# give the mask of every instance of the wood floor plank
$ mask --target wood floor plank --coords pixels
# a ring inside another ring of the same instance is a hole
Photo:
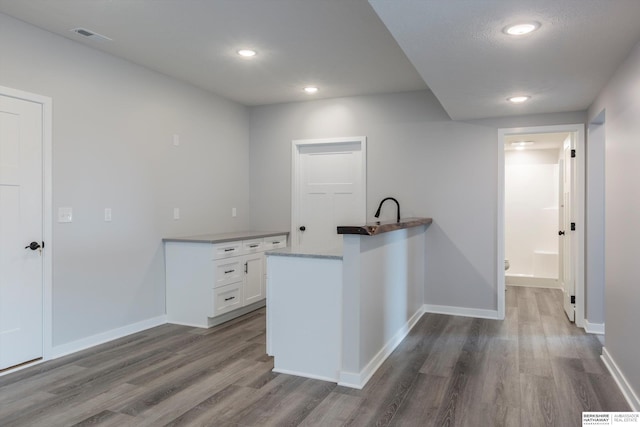
[[[520,408],[520,426],[524,427],[557,426],[566,426],[561,423],[558,397],[553,379],[525,374],[520,374],[521,394],[522,404]]]
[[[327,395],[328,396],[308,414],[298,426],[306,427],[341,426],[346,424],[350,419],[354,418],[355,413],[358,411],[364,397],[344,395],[333,391]]]
[[[107,410],[105,410],[89,417],[77,423],[72,425],[72,427],[89,427],[98,425],[102,427],[136,427],[139,421],[137,418],[123,414],[117,413]]]
[[[444,329],[438,337],[434,345],[439,351],[430,353],[418,372],[429,375],[443,376],[447,377],[451,375],[453,371],[458,357],[467,339],[467,333],[471,327],[472,319],[468,318],[450,316]]]
[[[389,425],[400,427],[410,427],[415,426],[436,427],[436,416],[443,401],[449,380],[449,378],[424,374],[419,373],[408,392],[406,397]]]
[[[581,425],[581,415],[583,411],[600,411],[602,410],[595,394],[592,389],[591,384],[580,359],[564,358],[552,358],[551,363],[552,363],[555,385],[562,410],[561,415],[562,425]]]

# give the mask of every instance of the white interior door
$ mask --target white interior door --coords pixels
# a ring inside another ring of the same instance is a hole
[[[561,175],[562,179],[561,203],[560,207],[561,223],[563,235],[560,242],[561,248],[560,252],[561,272],[560,276],[563,290],[563,303],[564,309],[570,321],[575,322],[575,278],[573,274],[573,255],[572,251],[574,247],[575,234],[572,230],[573,217],[574,173],[573,163],[571,154],[574,147],[574,138],[570,135],[565,141],[563,145],[563,154]]]
[[[294,141],[294,179],[292,245],[303,248],[340,248],[342,244],[342,236],[337,234],[337,225],[360,225],[366,222],[366,160],[365,141],[362,137],[325,140]]]
[[[43,164],[42,160],[43,138],[42,104],[0,95],[0,370],[43,357],[43,258],[39,247],[43,240]],[[24,248],[34,241],[34,249]]]

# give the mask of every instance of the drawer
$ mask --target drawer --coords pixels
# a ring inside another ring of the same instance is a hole
[[[215,278],[214,287],[216,287],[243,280],[244,266],[240,257],[233,257],[235,258],[224,259],[215,261]]]
[[[230,241],[232,242],[219,243],[213,245],[213,259],[219,259],[236,256],[240,255],[242,251],[242,241]]]
[[[260,252],[264,251],[263,244],[264,246],[263,239],[253,239],[251,240],[245,240],[241,243],[243,243],[243,252],[246,254]]]
[[[243,282],[238,282],[212,289],[213,307],[213,311],[209,313],[209,317],[213,317],[233,310],[242,307],[243,303]]]
[[[280,235],[278,236],[264,237],[264,250],[268,250],[272,249],[283,248],[287,246],[287,235]]]

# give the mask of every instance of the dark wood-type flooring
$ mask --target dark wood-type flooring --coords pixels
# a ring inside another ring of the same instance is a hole
[[[560,291],[546,289],[507,287],[507,320],[499,321],[431,314],[426,314],[362,390],[349,389],[332,383],[272,373],[273,360],[265,354],[265,309],[208,330],[167,324],[77,353],[0,377],[0,426],[184,426],[492,426],[581,426],[581,411],[630,411],[615,383],[600,359],[601,345],[597,339],[568,322],[562,310]]]

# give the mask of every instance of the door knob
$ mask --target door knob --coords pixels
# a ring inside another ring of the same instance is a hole
[[[306,229],[306,227],[304,226],[300,226],[299,229],[301,231],[305,231]]]
[[[34,241],[27,246],[25,246],[25,249],[37,250],[38,249],[41,247],[39,243]]]
[[[560,231],[559,230],[558,235],[561,236],[565,235],[565,232],[564,231]]]

